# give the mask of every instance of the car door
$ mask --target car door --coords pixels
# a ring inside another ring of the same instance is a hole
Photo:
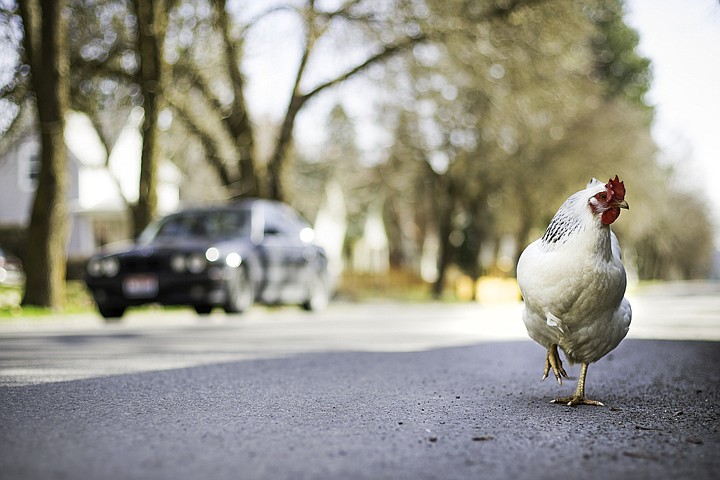
[[[301,301],[305,290],[302,280],[301,275],[307,262],[304,255],[306,244],[301,240],[300,233],[301,227],[291,213],[278,205],[266,205],[264,209],[264,216],[263,237],[260,246],[261,255],[265,272],[264,279],[264,286],[262,294],[263,300],[269,303],[289,303]]]

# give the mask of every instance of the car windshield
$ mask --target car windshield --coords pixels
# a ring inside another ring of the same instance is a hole
[[[183,238],[217,238],[249,236],[250,230],[250,213],[246,211],[225,211],[185,212],[169,216],[150,226],[143,232],[139,239],[139,243],[146,244],[158,239]]]

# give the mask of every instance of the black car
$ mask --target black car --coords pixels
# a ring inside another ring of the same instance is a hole
[[[297,304],[308,310],[321,309],[327,304],[331,288],[324,249],[313,243],[314,233],[307,223],[291,207],[279,202],[256,199],[249,199],[225,206],[189,209],[167,216],[148,226],[132,245],[101,252],[90,259],[87,264],[86,281],[101,315],[106,318],[121,318],[127,307],[151,303],[192,306],[199,314],[209,314],[214,307],[221,307],[228,313],[244,312],[255,302],[267,304]]]

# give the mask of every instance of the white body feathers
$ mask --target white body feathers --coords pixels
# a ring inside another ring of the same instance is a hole
[[[573,363],[589,363],[597,361],[616,347],[628,332],[632,314],[630,304],[624,297],[626,286],[626,273],[622,262],[618,240],[608,225],[604,225],[590,207],[593,197],[606,187],[594,179],[587,188],[571,196],[558,210],[543,237],[530,244],[521,255],[517,268],[517,278],[525,303],[523,319],[530,338],[547,348],[556,344],[564,351],[567,359]]]

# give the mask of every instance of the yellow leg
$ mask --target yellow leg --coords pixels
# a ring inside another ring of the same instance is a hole
[[[546,379],[550,370],[552,370],[559,384],[562,385],[562,377],[568,378],[567,374],[562,365],[562,362],[558,353],[557,345],[552,345],[548,348],[542,380]]]
[[[585,397],[584,388],[588,365],[587,363],[581,363],[581,370],[576,390],[574,395],[570,397],[554,399],[551,403],[565,404],[569,406],[580,405],[584,405],[605,406],[601,402],[589,399]]]

